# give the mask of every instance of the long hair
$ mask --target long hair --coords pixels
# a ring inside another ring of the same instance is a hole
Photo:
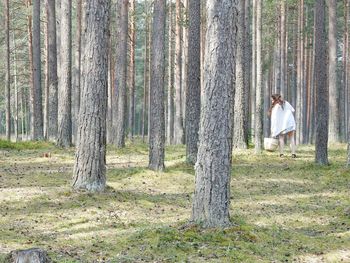
[[[280,94],[274,94],[271,96],[272,100],[272,104],[269,109],[268,114],[270,116],[271,116],[272,110],[274,106],[278,104],[281,105],[282,109],[284,109],[283,104],[284,106],[284,99],[283,101]]]

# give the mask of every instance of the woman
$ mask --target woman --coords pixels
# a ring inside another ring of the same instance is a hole
[[[271,95],[272,104],[269,110],[269,114],[271,117],[271,137],[279,137],[279,145],[280,157],[284,157],[284,138],[286,133],[290,139],[290,146],[292,154],[292,158],[296,158],[295,147],[295,136],[296,125],[295,120],[293,115],[294,109],[287,101],[282,100],[281,95],[277,94]]]

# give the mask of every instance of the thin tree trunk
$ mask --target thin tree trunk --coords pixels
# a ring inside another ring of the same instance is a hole
[[[47,130],[48,140],[55,141],[57,137],[58,127],[58,87],[57,64],[57,50],[56,11],[56,7],[55,0],[47,0],[46,6],[47,10],[48,41],[47,45],[48,59],[48,87],[49,91],[48,112],[48,125]]]
[[[285,98],[287,94],[286,89],[286,74],[287,70],[285,61],[287,57],[285,56],[286,52],[285,50],[286,46],[286,36],[287,32],[286,27],[286,4],[285,0],[281,0],[281,27],[280,31],[281,33],[281,41],[280,57],[281,55],[280,66],[281,69],[280,74],[280,92],[282,97]]]
[[[11,95],[10,91],[11,75],[10,54],[10,23],[9,0],[5,0],[4,2],[5,14],[5,43],[6,49],[4,53],[5,53],[6,69],[5,75],[6,95],[6,138],[9,142],[11,139]]]
[[[44,34],[45,36],[45,58],[46,56],[45,65],[45,87],[44,108],[44,136],[45,140],[48,140],[49,117],[49,23],[48,19],[49,20],[48,16],[49,16],[48,8],[48,4],[47,0],[46,0],[45,5],[45,13],[46,17]]]
[[[262,63],[262,19],[261,15],[262,9],[262,0],[257,0],[256,24],[256,64],[256,105],[255,128],[255,153],[257,154],[261,153],[262,149],[263,133],[263,94]]]
[[[150,55],[149,44],[150,46],[149,33],[150,30],[149,25],[149,21],[147,16],[145,20],[146,25],[145,36],[145,44],[144,65],[144,96],[143,103],[142,124],[142,141],[145,142],[145,136],[148,135],[148,124],[148,104],[149,98],[148,100],[149,94],[149,59]]]
[[[245,84],[245,74],[249,73],[244,71],[246,70],[245,62],[246,64],[245,55],[245,28],[245,0],[241,0],[237,6],[238,8],[238,24],[236,46],[236,63],[235,74],[236,88],[234,104],[234,119],[233,142],[233,148],[240,149],[247,149],[247,143],[245,133],[245,121],[246,123],[245,114],[246,107],[245,104],[245,97],[247,96]]]
[[[18,118],[18,113],[19,97],[18,92],[17,69],[17,51],[16,42],[15,33],[13,33],[13,55],[14,73],[14,85],[15,91],[14,89],[15,94],[14,98],[15,100],[14,107],[15,105],[14,116],[14,125],[15,139],[16,143],[19,139],[19,135]]]
[[[329,19],[328,42],[329,65],[328,69],[329,95],[329,142],[339,142],[339,116],[338,99],[337,76],[337,42],[336,38],[337,30],[337,17],[336,10],[337,0],[328,0]]]
[[[200,0],[191,1],[189,3],[189,15],[188,44],[188,52],[187,50],[188,58],[187,85],[186,94],[186,132],[186,160],[188,163],[195,164],[197,157],[199,136],[198,138],[200,119],[200,103],[201,89],[200,91],[201,83],[201,67],[200,60],[201,40],[200,35],[201,9]]]
[[[77,16],[76,23],[75,44],[75,48],[74,52],[75,54],[74,59],[73,82],[72,84],[73,88],[72,94],[73,98],[73,106],[72,110],[73,116],[73,121],[72,126],[74,143],[76,141],[77,129],[79,113],[80,104],[81,82],[81,37],[82,15],[82,0],[76,0],[76,10]]]
[[[130,0],[130,53],[129,76],[129,123],[128,121],[129,127],[129,139],[132,141],[134,137],[135,115],[135,58],[136,36],[136,17],[135,0]]]
[[[350,115],[350,109],[349,105],[350,101],[349,75],[350,51],[349,53],[349,5],[350,5],[349,1],[345,0],[344,2],[345,6],[345,17],[344,21],[348,21],[345,23],[344,34],[344,57],[343,55],[344,61],[343,77],[344,89],[344,105],[345,125],[345,130],[344,132],[345,136],[345,141],[350,139],[348,131],[350,131]],[[349,156],[349,165],[350,163],[350,154]]]
[[[255,130],[255,120],[256,104],[256,100],[254,99],[256,96],[256,1],[252,1],[252,52],[251,57],[252,55],[251,72],[252,79],[251,82],[251,93],[250,97],[253,98],[250,100],[251,126],[250,130],[253,131],[251,135],[252,141],[256,140],[255,139],[255,134],[254,136]]]
[[[72,6],[72,2],[69,0],[63,0],[61,3],[61,46],[60,51],[61,57],[59,86],[58,109],[58,130],[57,145],[61,147],[70,147],[72,144],[72,117],[71,113],[72,105],[72,34],[71,30],[72,26],[71,18]]]
[[[154,4],[152,33],[151,56],[151,69],[150,102],[150,123],[149,146],[149,168],[156,171],[164,171],[165,137],[165,129],[164,106],[164,84],[165,62],[165,36],[166,14],[166,1],[162,0],[155,0]]]
[[[173,144],[174,136],[174,75],[173,64],[174,60],[173,51],[173,14],[172,1],[170,1],[169,4],[169,40],[168,42],[169,46],[168,57],[168,92],[167,97],[168,110],[167,127],[167,141],[168,145]]]
[[[175,43],[175,115],[174,144],[183,144],[184,142],[183,120],[182,109],[182,85],[181,81],[182,73],[182,43],[181,24],[182,20],[181,9],[181,0],[176,0],[176,19],[175,32],[176,36]]]
[[[317,14],[315,22],[315,74],[316,96],[316,131],[315,160],[317,164],[324,165],[328,165],[328,151],[327,147],[328,141],[328,133],[329,111],[329,100],[328,98],[329,94],[327,86],[327,66],[325,62],[326,60],[326,50],[325,19],[325,0],[316,0],[315,5],[315,14]]]
[[[252,69],[251,64],[252,58],[251,54],[252,48],[251,49],[250,27],[250,2],[249,0],[245,0],[245,23],[244,50],[245,70],[246,74],[244,74],[244,81],[245,93],[249,96],[245,96],[245,103],[244,101],[245,109],[245,114],[244,119],[245,117],[244,126],[244,135],[247,146],[248,144],[249,129],[251,124],[250,119],[250,98],[249,94],[251,94],[251,82],[252,84],[251,77],[251,71]]]
[[[116,135],[115,133],[116,138],[115,143],[118,148],[122,148],[125,147],[126,125],[126,102],[127,96],[126,92],[127,78],[127,55],[128,33],[128,0],[123,0],[118,2],[117,9],[117,38],[118,40],[116,50],[116,87],[117,101],[118,105],[116,114],[113,114],[116,122]]]
[[[40,8],[41,0],[34,0],[33,3],[33,90],[32,94],[33,98],[32,126],[33,140],[43,140],[43,119],[42,98],[41,75],[41,54],[40,31]]]
[[[183,133],[184,131],[183,139],[183,143],[186,143],[186,118],[185,120],[186,112],[186,102],[187,82],[188,50],[188,25],[187,27],[189,17],[188,16],[188,1],[190,0],[182,0],[182,24],[181,28],[182,32],[182,55],[181,86],[181,101],[182,105],[181,106],[182,111]]]
[[[233,111],[234,79],[233,73],[235,69],[235,44],[237,24],[236,19],[237,15],[236,4],[234,0],[213,0],[207,2],[206,8],[207,14],[207,26],[205,48],[203,100],[202,112],[200,130],[200,144],[198,152],[196,167],[195,191],[193,200],[192,219],[194,222],[202,224],[205,227],[224,227],[230,224],[229,214],[230,204],[230,183],[232,152]]]
[[[109,22],[110,0],[91,0],[85,3],[83,12],[86,14],[83,24],[82,47],[82,70],[83,74],[81,95],[81,105],[79,117],[79,123],[76,155],[72,185],[74,189],[81,189],[93,192],[104,191],[106,183],[106,119],[108,76],[108,28]]]

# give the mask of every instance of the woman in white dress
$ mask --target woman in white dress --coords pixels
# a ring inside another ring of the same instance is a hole
[[[290,141],[290,146],[292,154],[292,158],[296,158],[295,136],[296,124],[293,114],[295,111],[293,107],[286,101],[282,99],[280,94],[274,94],[271,96],[272,104],[269,110],[269,116],[271,116],[271,137],[278,137],[279,141],[279,145],[280,157],[284,157],[284,138],[286,134],[289,137]]]

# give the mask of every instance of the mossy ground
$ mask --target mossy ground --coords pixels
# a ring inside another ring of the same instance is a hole
[[[350,170],[345,168],[346,150],[345,144],[332,146],[329,154],[331,166],[321,167],[313,164],[313,147],[307,146],[299,148],[299,158],[295,159],[288,157],[281,159],[274,153],[266,153],[256,157],[251,150],[235,152],[233,159],[231,202],[232,227],[222,230],[204,229],[186,224],[191,214],[191,200],[194,187],[194,169],[184,163],[185,148],[181,146],[166,147],[166,170],[163,174],[147,170],[147,145],[138,143],[117,151],[113,146],[108,147],[107,163],[108,167],[108,190],[101,194],[80,193],[71,191],[70,182],[75,149],[61,150],[48,143],[30,143],[8,144],[0,140],[0,262],[10,250],[37,247],[45,248],[55,262],[335,262],[350,262]],[[45,157],[45,153],[51,153],[51,158]]]

